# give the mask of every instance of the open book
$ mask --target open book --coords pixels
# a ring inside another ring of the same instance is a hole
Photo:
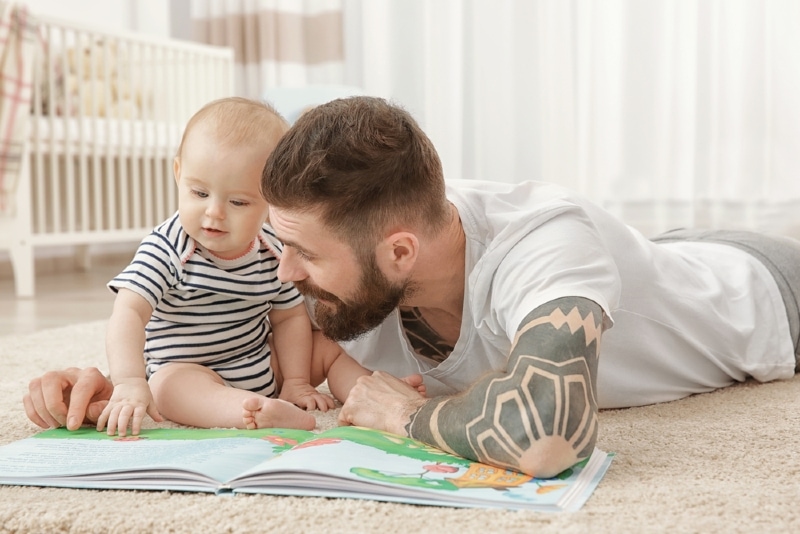
[[[0,484],[102,489],[160,490],[358,498],[405,503],[462,507],[492,507],[548,511],[577,510],[586,502],[611,463],[611,455],[596,449],[592,456],[553,478],[541,479],[463,459],[411,439],[376,430],[345,426],[318,433],[292,429],[232,430],[216,429],[142,429],[140,436],[121,438],[86,428],[71,432],[64,429],[52,429],[0,447]]]

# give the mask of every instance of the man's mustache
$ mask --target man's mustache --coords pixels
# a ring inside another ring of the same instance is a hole
[[[317,300],[322,300],[330,302],[339,303],[343,302],[338,297],[306,281],[295,281],[294,285],[302,295],[313,298]]]

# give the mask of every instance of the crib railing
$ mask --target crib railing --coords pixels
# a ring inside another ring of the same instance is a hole
[[[176,194],[172,170],[173,160],[186,120],[209,100],[233,94],[233,49],[128,33],[109,32],[62,21],[39,18],[41,42],[37,48],[28,143],[12,206],[0,217],[0,247],[10,251],[17,296],[34,295],[34,249],[45,246],[138,241],[177,208]]]

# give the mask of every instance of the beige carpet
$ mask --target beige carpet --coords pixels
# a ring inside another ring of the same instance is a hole
[[[763,385],[747,384],[658,406],[602,412],[600,448],[618,453],[607,474],[585,506],[577,513],[547,514],[514,511],[425,507],[357,500],[256,496],[219,497],[205,494],[77,490],[42,488],[0,487],[0,532],[328,532],[431,532],[457,534],[476,532],[536,533],[549,532],[800,532],[800,379]],[[0,337],[0,408],[5,415],[0,423],[0,444],[30,436],[38,429],[26,419],[21,401],[30,378],[50,369],[71,365],[106,367],[103,353],[104,321],[23,336]],[[322,429],[335,423],[333,414],[318,418]]]

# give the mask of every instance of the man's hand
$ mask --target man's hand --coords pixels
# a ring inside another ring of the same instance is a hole
[[[413,375],[402,380],[384,372],[377,371],[372,374],[359,377],[355,385],[350,392],[340,412],[338,420],[341,425],[355,425],[382,430],[401,435],[407,435],[406,429],[412,413],[416,412],[426,401],[425,397],[418,391],[422,384],[421,378]]]
[[[31,421],[42,428],[53,428],[65,426],[70,430],[77,430],[84,422],[95,423],[104,409],[113,391],[112,383],[95,367],[80,369],[74,367],[58,371],[51,371],[29,381],[29,392],[24,396],[23,401],[26,413]]]

